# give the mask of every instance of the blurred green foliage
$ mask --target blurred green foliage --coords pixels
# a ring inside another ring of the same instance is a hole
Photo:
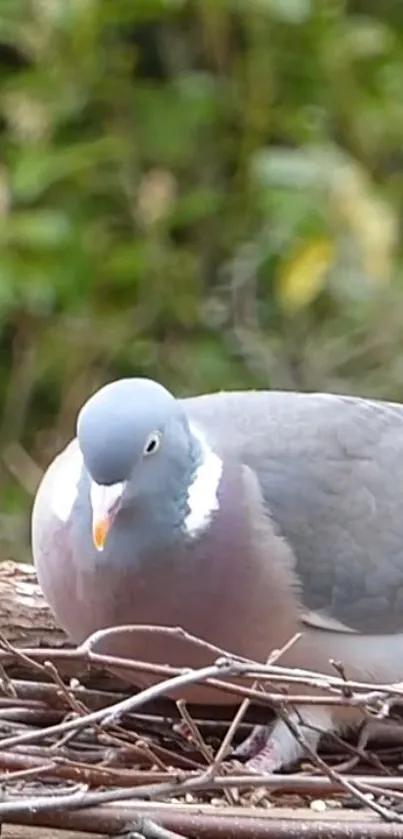
[[[76,410],[87,395],[106,379],[122,375],[147,375],[161,380],[178,393],[254,386],[345,391],[396,399],[403,399],[403,279],[402,275],[403,131],[403,5],[400,0],[193,0],[0,0],[0,434],[2,503],[0,531],[6,552],[22,556],[27,542],[27,512],[37,476],[35,463],[42,468],[73,433]]]

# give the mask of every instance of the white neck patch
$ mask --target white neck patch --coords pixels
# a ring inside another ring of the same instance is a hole
[[[218,493],[223,467],[222,461],[213,451],[198,428],[190,422],[190,430],[201,446],[202,460],[196,471],[193,482],[188,489],[188,498],[189,512],[184,521],[185,528],[189,536],[194,537],[208,525],[213,515],[219,508]],[[78,492],[78,486],[83,467],[83,455],[75,439],[60,457],[64,459],[62,477],[57,469],[54,475],[50,495],[50,505],[53,513],[58,517],[60,521],[67,522],[70,517]],[[59,466],[58,459],[54,463],[54,467]]]
[[[189,512],[184,521],[185,528],[189,536],[194,537],[209,524],[214,512],[219,509],[218,490],[224,465],[221,460],[212,450],[198,428],[189,422],[191,434],[199,441],[202,452],[202,460],[196,471],[195,477],[188,489],[188,498]]]
[[[71,514],[73,506],[76,500],[78,492],[78,486],[83,466],[83,457],[76,440],[74,440],[63,454],[59,456],[64,460],[61,474],[57,469],[52,482],[50,497],[50,505],[53,513],[58,517],[60,521],[67,522]],[[59,467],[58,458],[54,463],[55,467]]]

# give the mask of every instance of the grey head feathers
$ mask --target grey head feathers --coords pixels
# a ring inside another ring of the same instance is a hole
[[[77,424],[77,437],[87,471],[96,483],[107,486],[129,480],[135,467],[147,453],[158,454],[164,458],[168,455],[169,442],[174,443],[176,455],[180,456],[182,449],[185,457],[189,454],[190,438],[187,420],[179,402],[162,386],[148,379],[122,379],[106,385],[89,398],[79,413]]]
[[[217,507],[217,491],[222,469],[221,461],[210,448],[197,428],[189,423],[183,404],[172,396],[164,387],[148,379],[124,379],[106,385],[89,399],[80,412],[77,424],[77,439],[91,484],[90,491],[96,539],[103,545],[102,533],[104,515],[114,518],[117,511],[122,525],[126,514],[141,532],[136,531],[138,539],[147,530],[147,543],[164,538],[168,542],[178,528],[193,536],[207,525]]]

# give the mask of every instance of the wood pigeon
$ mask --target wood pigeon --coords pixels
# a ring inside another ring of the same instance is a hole
[[[129,624],[176,625],[226,650],[262,663],[297,632],[303,633],[280,662],[335,675],[330,659],[342,661],[348,677],[382,683],[403,679],[403,490],[403,405],[339,395],[265,391],[223,392],[179,399],[153,380],[134,378],[110,382],[90,397],[79,412],[76,437],[50,465],[38,489],[32,513],[32,548],[40,585],[61,626],[78,644],[98,629]],[[299,758],[303,749],[280,718],[271,731],[261,729],[243,748],[250,770],[276,770]],[[312,747],[316,747],[321,732],[339,731],[359,718],[357,709],[300,705],[296,717]],[[163,635],[154,641],[146,634],[133,650],[127,643],[109,652],[177,666],[202,666],[207,661],[197,649],[188,662],[172,654]]]

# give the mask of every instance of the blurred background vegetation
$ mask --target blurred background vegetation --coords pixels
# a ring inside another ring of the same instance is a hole
[[[28,557],[29,507],[40,471],[73,433],[76,411],[88,394],[108,379],[126,374],[156,377],[180,394],[224,388],[263,387],[340,391],[403,400],[403,3],[399,0],[135,0],[0,0],[0,478],[1,482],[0,539],[3,556]]]

